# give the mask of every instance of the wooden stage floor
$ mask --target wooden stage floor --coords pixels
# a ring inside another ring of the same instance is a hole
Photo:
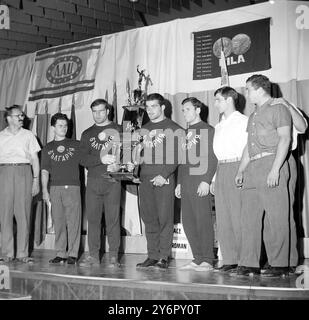
[[[9,292],[37,300],[110,300],[142,300],[146,299],[153,300],[240,300],[261,299],[265,300],[296,299],[309,299],[309,287],[304,288],[304,276],[298,275],[293,275],[283,278],[243,277],[239,277],[212,271],[204,272],[178,270],[179,266],[189,262],[188,260],[171,260],[169,269],[165,271],[154,269],[136,269],[136,264],[143,261],[147,256],[140,254],[125,254],[120,257],[121,267],[114,269],[108,267],[108,253],[104,254],[100,268],[83,268],[76,265],[51,265],[47,262],[54,257],[54,252],[50,250],[35,250],[32,255],[35,260],[34,264],[23,264],[15,262],[8,265],[10,270],[11,288]],[[309,266],[308,258],[303,264]]]

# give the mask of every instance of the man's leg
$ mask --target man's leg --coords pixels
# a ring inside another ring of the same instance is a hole
[[[261,191],[263,204],[265,205],[266,217],[268,225],[267,232],[270,233],[265,235],[265,243],[269,264],[273,267],[288,267],[289,263],[289,209],[290,211],[288,192],[288,180],[289,176],[288,165],[285,161],[280,171],[279,186],[272,188],[265,188]]]
[[[108,240],[110,257],[118,258],[118,253],[120,245],[120,207],[121,189],[121,185],[119,181],[114,183],[109,183],[108,186],[107,192],[104,196],[104,211],[105,217],[106,229]]]
[[[158,215],[157,210],[154,193],[154,188],[151,182],[149,181],[150,177],[145,177],[139,187],[140,205],[140,209],[141,217],[145,225],[145,230],[147,242],[147,248],[148,256],[150,259],[159,260],[160,233],[160,229]]]
[[[62,192],[63,186],[51,186],[50,191],[51,208],[52,212],[52,217],[54,222],[55,232],[55,246],[56,256],[63,258],[66,258],[67,237],[66,222],[64,204],[64,198]]]
[[[101,243],[101,225],[103,205],[103,195],[100,194],[100,186],[103,182],[102,179],[88,178],[86,192],[86,215],[88,223],[88,237],[89,255],[99,261],[99,254]]]
[[[171,253],[173,235],[174,221],[174,203],[175,197],[174,193],[175,187],[175,182],[174,177],[170,176],[169,179],[169,184],[164,185],[161,187],[154,187],[154,195],[156,203],[157,210],[157,214],[159,219],[159,224],[160,228],[159,235],[160,242],[159,243],[159,258],[162,259],[167,260]]]
[[[24,258],[29,256],[29,236],[30,218],[32,197],[31,193],[32,191],[32,182],[33,180],[31,171],[31,167],[27,165],[28,166],[19,166],[15,167],[14,184],[14,214],[16,219],[17,225],[17,249],[16,258]]]
[[[68,188],[62,190],[63,198],[63,202],[65,210],[65,215],[67,228],[68,238],[68,256],[77,258],[79,249],[81,234],[81,205],[80,186],[68,186]]]
[[[0,192],[0,213],[1,235],[1,242],[2,256],[12,258],[14,257],[14,245],[13,230],[14,194],[14,179],[13,168],[11,167],[0,166],[0,179],[2,186]]]
[[[218,235],[218,239],[223,257],[223,263],[227,265],[233,265],[238,264],[240,255],[241,245],[241,193],[240,189],[237,189],[235,183],[235,178],[239,164],[239,162],[235,163],[230,163],[219,165],[217,172],[215,186],[215,203]]]

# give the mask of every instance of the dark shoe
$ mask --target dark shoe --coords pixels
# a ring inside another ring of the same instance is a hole
[[[157,264],[158,260],[147,258],[144,262],[140,263],[139,263],[135,266],[138,268],[146,268],[155,266]]]
[[[19,257],[21,258],[16,258],[16,261],[21,263],[32,264],[34,263],[34,259],[30,257]]]
[[[289,267],[289,275],[292,275],[296,273],[296,266],[291,266],[293,267]]]
[[[239,276],[251,276],[258,275],[260,274],[260,270],[259,268],[253,267],[239,266],[237,269],[236,275]]]
[[[230,272],[235,269],[236,269],[238,265],[236,264],[227,265],[229,264],[225,265],[224,265],[218,268],[215,268],[216,271],[225,272]]]
[[[75,257],[69,256],[67,260],[67,264],[75,265],[77,261],[77,258]]]
[[[52,264],[61,264],[65,263],[67,259],[66,258],[62,258],[62,257],[57,256],[53,259],[49,260],[49,263]]]
[[[5,257],[0,257],[0,261],[1,265],[3,263],[10,263],[14,261],[14,258],[13,257],[3,256]]]
[[[271,267],[266,270],[265,271],[262,275],[264,277],[284,277],[289,275],[289,267]]]
[[[156,268],[161,269],[167,269],[168,267],[168,261],[164,259],[160,259],[155,265]]]

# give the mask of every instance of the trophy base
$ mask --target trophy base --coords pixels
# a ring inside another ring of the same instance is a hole
[[[136,183],[140,183],[140,181],[138,177],[132,172],[124,172],[118,171],[120,172],[110,172],[109,175],[116,180],[124,181],[128,181]]]

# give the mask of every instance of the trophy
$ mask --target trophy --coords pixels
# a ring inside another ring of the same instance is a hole
[[[150,120],[145,109],[145,103],[149,84],[152,84],[150,76],[145,74],[145,70],[139,70],[139,65],[137,66],[138,78],[138,88],[131,92],[128,81],[127,84],[128,104],[123,107],[124,111],[122,121],[123,132],[120,136],[120,141],[113,141],[114,145],[112,151],[113,155],[118,159],[119,169],[117,172],[110,172],[109,175],[117,180],[132,181],[130,182],[139,183],[138,173],[140,160],[140,155],[142,148],[141,142],[143,138],[139,136],[137,132],[142,126]],[[144,91],[142,88],[144,83]]]

